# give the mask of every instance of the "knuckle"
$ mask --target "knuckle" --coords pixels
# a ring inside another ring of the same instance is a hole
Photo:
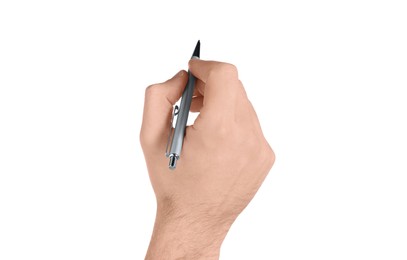
[[[224,124],[217,128],[217,135],[223,139],[225,139],[231,136],[232,130],[228,125]]]
[[[257,161],[260,165],[264,165],[268,167],[266,168],[271,168],[274,163],[275,159],[275,155],[274,152],[266,140],[262,138],[253,138],[249,140],[248,139],[246,150],[251,151],[251,155],[252,153],[255,158],[253,160]]]
[[[267,144],[267,147],[265,149],[265,163],[271,168],[275,161],[275,154],[271,147]]]
[[[149,86],[148,86],[145,91],[145,95],[146,97],[155,95],[159,90],[160,84],[153,84]]]
[[[210,75],[222,76],[233,77],[237,78],[238,76],[238,71],[236,66],[232,64],[226,63],[221,63],[214,67],[210,73]]]
[[[226,124],[224,120],[216,119],[211,119],[211,122],[207,125],[206,129],[207,133],[211,135],[216,143],[229,143],[230,145],[231,138],[232,140],[234,136],[234,132],[233,129],[228,122]]]
[[[139,141],[143,149],[144,146],[145,148],[146,140],[145,131],[142,130],[144,129],[142,129],[139,134]]]

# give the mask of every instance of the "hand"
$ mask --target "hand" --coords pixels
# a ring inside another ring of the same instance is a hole
[[[173,105],[180,98],[187,81],[187,74],[184,70],[166,82],[150,86],[146,89],[143,121],[140,134],[140,140],[145,157],[151,182],[157,199],[157,215],[153,233],[146,259],[218,259],[221,244],[229,229],[236,218],[249,203],[259,188],[274,163],[275,157],[273,152],[263,135],[255,112],[238,77],[237,69],[232,64],[194,59],[189,61],[189,69],[197,79],[191,111],[200,112],[193,125],[187,127],[181,156],[174,171],[168,169],[168,159],[164,156]]]

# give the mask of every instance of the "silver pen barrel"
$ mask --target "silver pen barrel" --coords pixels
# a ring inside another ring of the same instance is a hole
[[[176,113],[177,118],[173,135],[168,153],[166,152],[167,157],[169,157],[169,169],[173,170],[176,168],[177,162],[180,158],[184,139],[186,127],[187,123],[194,90],[196,79],[188,69],[188,81],[182,95],[179,110],[177,110],[177,106],[174,110],[174,116]],[[200,41],[198,41],[192,55],[192,59],[200,57]],[[166,146],[168,147],[169,142]]]
[[[172,141],[169,153],[169,169],[175,169],[177,161],[180,157],[187,123],[190,108],[196,80],[194,76],[188,70],[188,81],[183,93],[178,113],[175,127]]]

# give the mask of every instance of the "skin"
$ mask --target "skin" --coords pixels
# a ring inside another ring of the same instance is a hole
[[[168,169],[168,160],[164,155],[173,106],[180,98],[187,81],[187,72],[181,71],[166,82],[149,86],[146,90],[143,120],[140,135],[140,139],[150,178],[157,200],[157,210],[154,228],[146,259],[150,260],[195,259],[219,259],[220,247],[228,231],[235,220],[253,198],[270,170],[275,160],[275,154],[264,137],[256,114],[239,79],[236,67],[232,64],[194,59],[189,61],[189,69],[197,79],[191,110],[200,113],[193,125],[187,127],[181,157],[174,172]]]

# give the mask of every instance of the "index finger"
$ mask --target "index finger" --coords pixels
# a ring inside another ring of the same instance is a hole
[[[208,61],[197,59],[191,59],[189,63],[189,68],[192,74],[200,81],[204,83],[204,87],[201,86],[204,98],[203,106],[212,106],[217,109],[228,107],[228,103],[232,105],[237,92],[239,91],[240,84],[236,67],[232,64],[214,61]]]
[[[189,68],[193,75],[197,78],[206,83],[211,76],[222,76],[221,78],[227,79],[231,79],[233,78],[238,79],[238,75],[237,68],[233,64],[215,61],[209,61],[198,59],[191,59],[189,62]]]

